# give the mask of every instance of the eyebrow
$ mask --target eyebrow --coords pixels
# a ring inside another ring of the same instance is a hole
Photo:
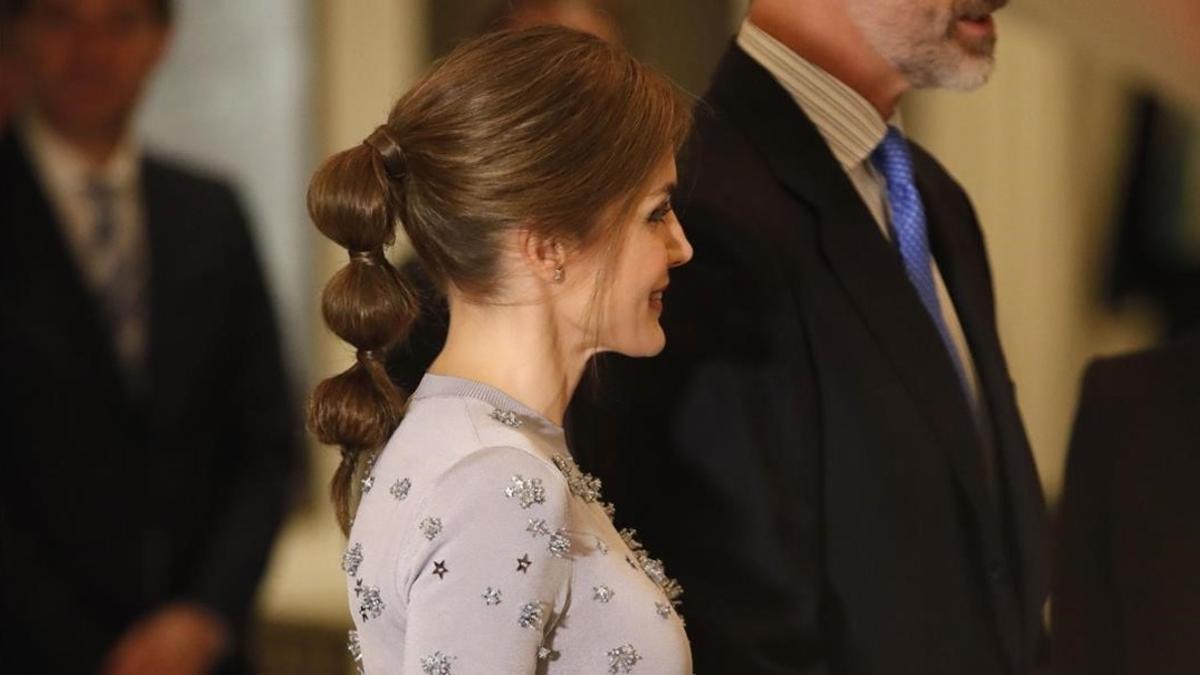
[[[652,197],[662,196],[667,195],[671,195],[674,191],[677,185],[673,182],[671,182],[663,185],[656,191],[651,194]]]

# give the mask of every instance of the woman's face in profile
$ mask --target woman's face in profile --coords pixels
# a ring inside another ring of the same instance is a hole
[[[600,289],[599,300],[601,307],[598,341],[602,351],[614,351],[631,356],[652,356],[659,353],[665,345],[665,335],[659,321],[663,308],[664,296],[669,280],[668,269],[686,263],[692,256],[692,250],[672,209],[671,197],[676,181],[675,157],[669,156],[661,161],[643,190],[644,196],[637,204],[631,216],[632,222],[622,224],[622,233],[615,252],[616,257],[607,280],[607,288]]]

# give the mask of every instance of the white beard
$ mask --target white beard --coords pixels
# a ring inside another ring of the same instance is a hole
[[[994,43],[980,45],[978,51],[968,49],[954,33],[958,11],[940,11],[934,7],[915,10],[897,2],[888,3],[877,0],[862,0],[848,3],[850,15],[871,47],[900,71],[914,88],[942,88],[971,91],[987,82],[994,67]]]

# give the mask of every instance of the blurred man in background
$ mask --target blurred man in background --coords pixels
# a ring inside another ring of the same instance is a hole
[[[24,91],[24,79],[13,50],[12,17],[8,15],[12,8],[7,4],[0,2],[0,134],[7,128],[13,113],[19,107]]]
[[[1059,675],[1163,675],[1200,672],[1200,335],[1195,335],[1140,353],[1096,360],[1087,370],[1068,459],[1060,516],[1060,532],[1052,608],[1055,663]]]
[[[0,137],[0,342],[7,402],[0,410],[4,438],[0,485],[0,583],[4,628],[0,633],[0,671],[8,673],[200,674],[245,672],[243,637],[253,597],[285,508],[297,441],[271,305],[242,208],[228,186],[159,160],[141,150],[132,125],[137,104],[172,34],[169,0],[8,0],[13,50],[27,86],[23,106]]]

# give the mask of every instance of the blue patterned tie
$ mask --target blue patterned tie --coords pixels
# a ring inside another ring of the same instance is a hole
[[[894,243],[900,252],[908,277],[939,333],[962,384],[967,392],[965,373],[942,313],[935,284],[924,208],[916,186],[914,170],[908,142],[897,128],[889,126],[887,135],[871,156],[873,164],[886,179],[888,199],[891,208]]]

